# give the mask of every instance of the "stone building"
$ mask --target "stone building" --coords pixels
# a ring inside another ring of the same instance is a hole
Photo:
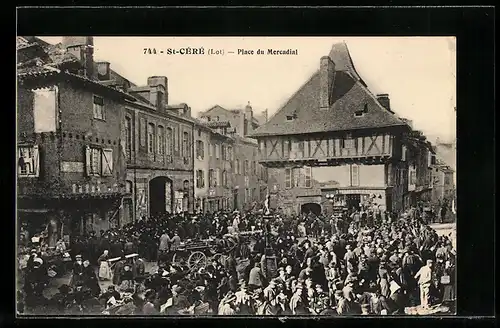
[[[236,209],[248,209],[246,210],[261,208],[267,191],[267,184],[266,180],[267,176],[266,168],[259,163],[257,158],[258,148],[257,142],[254,139],[246,137],[260,126],[259,120],[254,116],[252,107],[248,104],[244,109],[239,109],[229,110],[217,105],[206,111],[199,114],[200,119],[204,124],[223,135],[231,136],[234,144],[233,148],[232,171],[232,198],[230,202],[231,206]],[[263,121],[267,121],[267,109],[261,115]]]
[[[346,44],[334,44],[329,55],[321,58],[319,68],[269,121],[255,130],[250,136],[258,140],[260,163],[268,168],[268,184],[271,206],[288,214],[305,212],[332,213],[337,206],[353,209],[363,204],[375,205],[386,211],[402,210],[409,185],[408,181],[409,167],[417,163],[413,158],[430,146],[423,136],[412,137],[413,129],[407,122],[396,115],[390,105],[389,94],[373,95],[356,70]],[[424,175],[425,170],[415,168],[416,174]],[[424,181],[417,176],[416,181]],[[411,151],[416,147],[419,151]]]
[[[233,167],[232,163],[234,154],[234,140],[220,127],[198,121],[198,123],[195,127],[195,186],[196,212],[213,212],[221,210],[228,210],[234,208],[232,188],[233,184]]]
[[[40,233],[45,230],[49,245],[53,247],[58,238],[70,240],[73,236],[106,229],[118,225],[119,211],[122,198],[126,193],[125,184],[126,166],[122,135],[125,103],[135,99],[122,91],[99,83],[93,60],[93,37],[64,37],[62,43],[54,46],[33,37],[17,37],[18,62],[17,69],[17,146],[18,152],[17,171],[17,191],[18,223],[25,226],[30,234]]]

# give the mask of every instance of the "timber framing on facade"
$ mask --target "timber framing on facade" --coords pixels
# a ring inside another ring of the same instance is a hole
[[[327,194],[333,192],[362,200],[367,195],[379,192],[385,210],[399,209],[410,204],[408,193],[421,189],[428,181],[428,154],[431,146],[420,132],[414,131],[408,120],[399,117],[390,106],[388,94],[373,95],[356,70],[346,44],[340,43],[333,45],[329,55],[321,58],[319,70],[263,125],[256,129],[250,136],[259,142],[259,162],[269,169],[269,188],[276,194],[274,205],[278,208],[292,207],[288,212],[300,212],[300,206],[310,202],[325,210],[328,206]],[[321,187],[321,183],[315,180],[315,174],[322,167],[342,167],[350,177],[337,177],[345,180],[345,184],[332,187]],[[415,171],[419,177],[416,182],[409,176]],[[370,175],[380,176],[376,183],[371,180]],[[420,189],[416,188],[410,183],[417,183]],[[360,171],[366,176],[360,178]]]

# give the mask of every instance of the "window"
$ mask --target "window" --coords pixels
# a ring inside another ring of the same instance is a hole
[[[236,159],[235,162],[235,172],[236,174],[240,174],[240,163],[239,159]]]
[[[402,149],[401,158],[402,161],[406,161],[407,155],[407,149],[405,145],[402,145]]]
[[[39,174],[39,150],[37,145],[33,146],[27,146],[19,147],[18,172],[19,176],[33,177],[37,177]]]
[[[293,168],[292,170],[291,179],[292,183],[292,187],[300,187],[301,175],[301,168]]]
[[[126,145],[126,156],[129,161],[131,159],[132,147],[132,126],[131,119],[130,117],[126,117],[125,124],[125,135],[126,141],[125,139]]]
[[[232,161],[233,159],[233,151],[232,147],[228,146],[227,149],[227,153],[228,157],[227,159],[228,161]]]
[[[256,169],[256,162],[254,161],[253,160],[251,164],[252,168],[252,174],[255,175],[257,174]]]
[[[173,130],[173,140],[172,138],[173,146],[173,152],[178,153],[179,151],[179,140],[180,136],[178,134],[180,130],[174,127]]]
[[[189,146],[189,133],[187,132],[183,132],[183,156],[187,158],[188,157],[190,157]]]
[[[214,144],[214,150],[216,159],[219,159],[220,157],[220,146],[218,144]]]
[[[203,141],[199,140],[198,140],[196,144],[196,155],[198,159],[203,160],[204,158],[204,145]]]
[[[95,119],[105,120],[105,114],[104,103],[104,99],[101,97],[93,95],[93,115]]]
[[[171,157],[173,150],[173,132],[172,128],[168,127],[167,129],[166,136],[165,145],[166,143],[166,155],[170,155]]]
[[[292,170],[290,168],[286,168],[288,169],[285,169],[285,188],[289,188],[288,189],[292,187]]]
[[[227,171],[225,170],[223,171],[222,172],[222,180],[221,178],[222,186],[224,187],[228,187],[227,175]]]
[[[215,170],[211,169],[209,171],[209,187],[214,187],[215,185],[214,171]]]
[[[144,118],[140,118],[140,144],[142,147],[146,146],[146,138],[147,134],[146,129],[146,122]]]
[[[292,115],[287,115],[286,118],[287,121],[293,121],[295,117]]]
[[[223,161],[227,160],[226,147],[223,145],[221,145],[221,154],[222,160],[225,160]]]
[[[352,165],[351,168],[351,186],[359,186],[360,182],[359,175],[359,166],[357,165]]]
[[[149,125],[148,123],[148,134],[147,132],[148,138],[148,143],[147,141],[148,149],[148,153],[154,153],[154,132],[155,128],[154,124],[150,123]]]
[[[201,129],[198,129],[197,134],[198,132],[198,137],[201,137],[202,136],[202,132]]]
[[[416,171],[412,170],[410,174],[410,184],[412,185],[416,185]]]
[[[244,184],[247,189],[249,186],[249,177],[247,176],[245,176],[244,180]]]
[[[435,165],[436,163],[436,157],[437,156],[433,155],[431,157],[431,165]]]
[[[158,138],[157,142],[158,154],[163,155],[165,152],[165,131],[163,126],[158,126]]]
[[[221,173],[219,168],[218,167],[215,171],[214,180],[214,185],[215,187],[219,185],[219,181],[221,180],[220,177],[221,177]]]
[[[113,172],[113,149],[101,149],[101,148],[86,146],[86,163],[87,175],[92,176],[111,176]]]
[[[283,145],[282,143],[283,149],[283,155],[285,158],[289,158],[290,157],[291,145],[290,140],[286,140],[288,139],[284,140],[283,141]]]
[[[204,188],[205,184],[203,170],[197,170],[196,173],[196,184],[197,188]]]
[[[307,166],[305,167],[304,168],[305,184],[305,188],[311,188],[312,184],[312,168]]]

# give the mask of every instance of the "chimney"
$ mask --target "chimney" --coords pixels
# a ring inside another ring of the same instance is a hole
[[[90,79],[94,79],[94,72],[93,67],[94,63],[93,58],[93,37],[85,36],[87,37],[63,37],[62,43],[67,52],[75,56],[80,62],[83,67],[83,75]]]
[[[388,94],[377,94],[376,99],[377,97],[378,102],[385,108],[389,111],[391,111],[390,105],[390,101],[389,96]]]
[[[320,109],[325,110],[329,109],[333,101],[332,96],[333,87],[335,76],[335,65],[329,56],[322,56],[320,62]]]
[[[245,108],[245,117],[247,126],[245,135],[248,134],[250,134],[253,130],[252,126],[253,122],[253,111],[249,101]]]
[[[147,83],[150,89],[150,102],[156,107],[160,109],[167,105],[168,105],[168,82],[167,77],[163,76],[153,76],[148,78]]]
[[[236,130],[237,134],[241,136],[244,136],[246,131],[246,120],[244,111],[238,111],[238,116],[239,122],[238,127]]]
[[[101,61],[96,63],[97,69],[97,76],[100,81],[105,81],[110,80],[110,63],[105,61]]]
[[[264,122],[262,123],[267,123],[268,121],[268,109],[266,108],[263,112]]]

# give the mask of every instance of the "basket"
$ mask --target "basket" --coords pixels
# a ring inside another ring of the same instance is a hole
[[[441,284],[450,284],[451,280],[449,275],[444,275],[446,276],[441,276],[440,281]]]

